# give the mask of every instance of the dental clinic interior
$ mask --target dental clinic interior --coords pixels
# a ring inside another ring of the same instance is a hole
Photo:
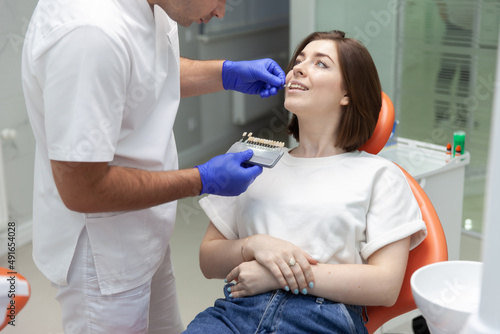
[[[389,139],[379,154],[403,167],[421,186],[434,206],[445,234],[449,261],[458,261],[463,264],[480,262],[486,266],[487,253],[494,247],[484,247],[489,234],[499,230],[500,218],[491,220],[488,213],[500,200],[489,187],[495,173],[491,161],[500,146],[493,147],[495,116],[500,119],[500,87],[497,64],[500,22],[500,0],[227,0],[225,18],[179,28],[181,56],[196,59],[219,59],[244,60],[272,57],[284,69],[297,43],[311,32],[337,29],[362,42],[371,53],[379,73],[383,89],[394,105],[395,119]],[[48,334],[62,333],[59,304],[54,300],[55,290],[35,266],[31,257],[32,201],[35,142],[26,111],[21,81],[21,53],[27,27],[37,0],[0,0],[0,267],[7,266],[7,227],[9,222],[16,223],[16,269],[30,282],[31,296],[25,307],[17,316],[16,326],[7,326],[2,332]],[[294,143],[285,131],[289,116],[283,107],[283,92],[266,99],[230,91],[182,99],[174,126],[180,168],[188,168],[226,151],[245,132],[253,132],[257,137]],[[223,282],[204,278],[198,266],[198,249],[209,221],[198,204],[198,197],[179,200],[175,230],[171,243],[181,313],[185,325],[220,296]],[[417,303],[417,308],[384,324],[376,333],[414,333],[413,320],[425,313],[423,304]],[[427,276],[426,286],[434,287],[453,304],[462,296],[455,290],[445,291],[438,287],[441,273]],[[462,284],[478,285],[474,313],[486,295],[484,281],[480,278]],[[444,22],[441,11],[443,4],[452,8],[457,20],[452,26]],[[426,321],[437,323],[434,333],[460,333],[441,328],[439,321],[448,316],[444,310],[440,318]],[[488,271],[498,283],[500,274],[498,269]],[[460,151],[453,144],[462,139]],[[498,297],[495,311],[500,312]],[[497,252],[496,267],[500,268]]]

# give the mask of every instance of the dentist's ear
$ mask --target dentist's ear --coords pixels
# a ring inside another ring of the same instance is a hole
[[[349,98],[347,94],[343,96],[340,102],[340,104],[344,106],[349,104]]]

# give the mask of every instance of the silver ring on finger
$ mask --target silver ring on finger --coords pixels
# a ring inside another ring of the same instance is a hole
[[[290,267],[294,266],[296,263],[296,261],[294,257],[290,258],[290,259],[288,263]]]

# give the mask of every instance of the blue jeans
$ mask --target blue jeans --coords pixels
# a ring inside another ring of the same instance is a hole
[[[364,325],[363,315],[364,307],[360,306],[347,305],[308,295],[298,295],[282,290],[278,290],[254,296],[241,298],[230,298],[226,289],[229,285],[224,288],[225,298],[217,300],[213,306],[198,314],[183,333],[217,334],[234,333],[251,334],[277,333],[290,334],[298,333],[363,334],[368,333]]]

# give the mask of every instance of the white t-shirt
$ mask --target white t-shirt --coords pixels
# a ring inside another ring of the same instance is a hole
[[[38,267],[53,283],[66,286],[67,274],[79,236],[83,228],[87,228],[96,266],[100,287],[103,294],[117,293],[137,286],[149,280],[164,255],[174,226],[176,202],[140,211],[97,214],[83,214],[68,210],[61,201],[52,176],[50,160],[81,162],[108,162],[113,165],[158,171],[177,169],[177,155],[173,133],[173,126],[180,98],[180,65],[177,26],[160,7],[155,6],[154,15],[147,1],[127,0],[40,0],[31,20],[23,51],[23,84],[28,112],[36,141],[33,222],[33,256]]]
[[[265,234],[289,241],[300,247],[321,263],[342,264],[347,263],[354,264],[365,263],[369,256],[382,247],[411,235],[411,248],[415,247],[426,237],[426,227],[421,218],[421,212],[404,175],[395,164],[380,157],[363,152],[357,151],[323,158],[295,158],[287,152],[273,169],[266,169],[242,195],[235,197],[208,196],[200,200],[200,204],[219,231],[228,239],[242,238],[256,234]]]

